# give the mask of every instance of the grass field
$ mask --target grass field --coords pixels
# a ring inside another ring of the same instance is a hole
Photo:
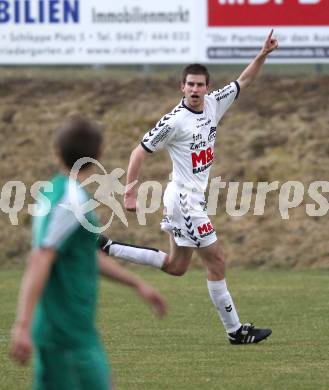
[[[161,390],[207,389],[236,390],[297,390],[327,390],[329,386],[329,356],[328,352],[329,338],[328,326],[329,314],[329,273],[325,271],[249,270],[234,269],[229,271],[228,278],[230,287],[242,321],[253,321],[258,325],[270,326],[273,330],[272,336],[264,343],[242,347],[229,345],[207,295],[204,271],[195,268],[182,278],[173,278],[151,269],[135,267],[131,269],[137,272],[158,287],[167,298],[170,308],[168,317],[160,322],[139,301],[130,290],[114,284],[101,283],[98,324],[105,344],[111,358],[118,390]],[[13,364],[8,358],[10,328],[14,318],[18,287],[21,270],[0,270],[1,317],[0,326],[0,370],[1,374],[0,389],[16,390],[29,388],[31,368],[21,368]]]

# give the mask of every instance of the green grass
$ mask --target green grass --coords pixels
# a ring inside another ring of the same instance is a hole
[[[111,360],[118,390],[146,390],[150,389],[181,390],[187,389],[260,390],[274,389],[283,390],[327,390],[329,386],[329,366],[328,347],[329,343],[328,320],[329,273],[325,271],[249,270],[234,269],[229,271],[228,277],[230,288],[242,321],[254,321],[257,325],[271,326],[274,332],[268,340],[258,345],[242,346],[232,346],[228,344],[221,326],[208,298],[204,272],[195,268],[182,278],[174,278],[149,268],[131,268],[151,282],[167,297],[170,309],[167,318],[161,321],[154,317],[146,306],[142,305],[130,290],[115,284],[102,283],[100,296],[98,325]],[[16,366],[8,358],[9,334],[15,311],[17,292],[21,271],[15,270],[1,270],[0,276],[1,311],[0,330],[0,370],[1,374],[0,389],[29,389],[31,369]]]

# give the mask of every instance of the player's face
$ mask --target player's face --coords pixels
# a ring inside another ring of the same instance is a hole
[[[188,107],[196,111],[202,111],[204,104],[204,97],[207,92],[208,94],[208,87],[206,83],[206,75],[198,75],[188,74],[186,78],[185,84],[182,84],[182,91],[186,99],[185,103],[186,103]]]

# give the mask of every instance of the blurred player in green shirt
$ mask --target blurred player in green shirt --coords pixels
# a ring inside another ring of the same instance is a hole
[[[12,355],[14,359],[25,364],[32,355],[32,338],[34,350],[34,389],[78,390],[82,389],[107,390],[111,388],[111,378],[109,366],[95,327],[98,273],[135,288],[138,294],[160,315],[166,314],[165,304],[158,292],[128,272],[110,258],[98,251],[97,236],[83,227],[80,223],[75,210],[79,210],[89,199],[89,194],[78,185],[92,174],[90,163],[85,164],[78,173],[78,182],[69,178],[70,171],[76,161],[83,157],[97,159],[100,154],[102,142],[101,132],[96,125],[79,117],[72,117],[56,131],[55,145],[62,167],[61,172],[51,180],[53,191],[41,193],[36,210],[41,215],[33,218],[33,247],[22,282],[19,300],[17,318],[12,331]],[[97,227],[97,221],[92,210],[83,214],[87,221]]]

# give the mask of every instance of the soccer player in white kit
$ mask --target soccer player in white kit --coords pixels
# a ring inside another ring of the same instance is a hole
[[[251,323],[241,324],[231,296],[227,288],[225,277],[225,261],[213,227],[207,214],[204,193],[207,187],[209,174],[213,161],[217,126],[223,116],[238,96],[254,79],[259,72],[268,54],[278,47],[278,41],[272,37],[272,29],[259,53],[236,80],[223,88],[209,93],[209,73],[204,66],[197,64],[188,65],[183,71],[182,84],[183,99],[171,112],[162,117],[155,127],[145,134],[140,145],[135,148],[131,155],[127,175],[127,185],[138,179],[142,164],[146,156],[163,148],[168,151],[173,163],[172,181],[168,185],[164,194],[165,217],[161,224],[161,228],[170,233],[170,254],[159,251],[143,249],[131,246],[112,245],[108,242],[108,252],[113,255],[157,267],[169,274],[179,276],[187,271],[193,251],[197,251],[207,269],[207,283],[210,296],[232,344],[241,344],[256,343],[267,338],[271,333],[271,329],[255,328]],[[125,192],[125,206],[128,211],[136,211],[136,196],[133,188]]]

